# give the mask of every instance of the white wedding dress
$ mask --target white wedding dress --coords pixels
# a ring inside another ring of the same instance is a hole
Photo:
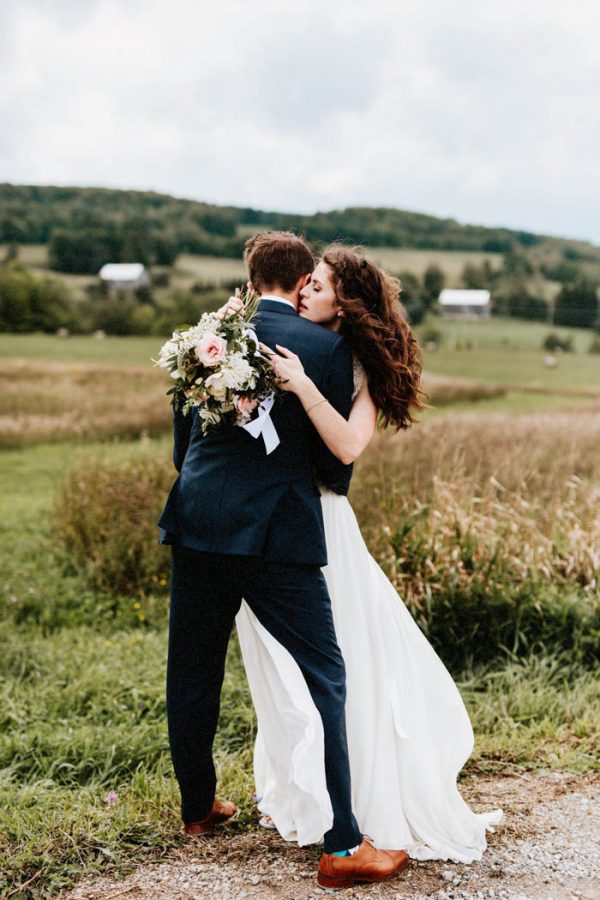
[[[369,553],[348,499],[321,487],[321,496],[329,564],[323,569],[331,598],[334,622],[347,673],[346,719],[352,783],[353,809],[361,832],[370,836],[378,848],[405,849],[413,859],[440,859],[468,863],[480,858],[486,846],[486,831],[502,819],[501,809],[476,815],[461,797],[455,780],[473,749],[473,733],[465,706],[452,678],[402,602],[392,584]],[[333,815],[325,778],[322,723],[300,669],[291,655],[262,625],[244,602],[235,621],[259,726],[255,749],[254,772],[260,812],[269,815],[283,838],[304,845],[320,841],[332,824]]]

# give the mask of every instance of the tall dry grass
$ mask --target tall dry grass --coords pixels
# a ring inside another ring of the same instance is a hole
[[[464,402],[470,402],[505,396],[508,390],[505,386],[492,383],[487,383],[472,379],[443,376],[425,372],[423,379],[423,388],[429,397],[429,402],[435,406],[445,406],[453,403]]]
[[[149,361],[147,366],[126,366],[16,360],[9,363],[0,363],[0,447],[17,447],[42,442],[67,440],[95,440],[117,436],[129,438],[145,433],[152,436],[168,431],[171,427],[171,414],[166,391],[171,385],[163,370],[154,369]],[[424,382],[434,406],[497,397],[507,393],[504,387],[472,380],[428,375]]]
[[[597,650],[600,621],[598,604],[600,565],[600,414],[555,413],[516,417],[465,415],[430,421],[401,436],[380,435],[358,470],[351,498],[371,550],[448,663],[455,666],[486,660],[500,648],[513,653],[551,644],[592,657]]]
[[[163,372],[153,368],[151,364],[146,367],[118,366],[48,362],[14,361],[0,364],[0,447],[17,447],[39,442],[75,439],[95,440],[118,435],[132,438],[143,433],[154,436],[171,428],[171,412],[165,393],[169,386]]]
[[[500,653],[522,654],[541,646],[571,652],[588,661],[596,653],[600,628],[599,596],[600,546],[600,417],[559,414],[526,417],[464,416],[429,421],[400,436],[379,435],[357,470],[351,497],[368,545],[446,662],[454,668],[488,660]],[[87,574],[92,586],[126,595],[149,596],[168,578],[169,557],[157,544],[156,521],[175,472],[163,461],[88,466],[69,475],[57,500],[56,529],[72,562]]]
[[[582,413],[576,412],[535,413],[524,416],[493,414],[463,413],[425,421],[408,431],[395,435],[389,432],[378,434],[356,467],[353,498],[355,509],[368,509],[371,499],[365,496],[364,486],[371,484],[380,495],[395,499],[426,498],[432,489],[434,476],[446,482],[460,481],[476,492],[525,491],[542,502],[564,495],[573,476],[592,487],[600,482],[600,411]]]
[[[83,572],[92,588],[118,595],[144,595],[151,591],[158,591],[166,584],[170,557],[165,547],[158,544],[158,530],[156,523],[168,491],[176,473],[165,460],[129,460],[118,465],[98,462],[86,465],[69,473],[56,497],[53,528],[63,547],[69,564]]]

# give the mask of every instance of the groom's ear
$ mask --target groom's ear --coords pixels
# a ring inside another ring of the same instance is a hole
[[[308,284],[311,279],[311,273],[307,273],[307,274],[300,277],[294,285],[292,293],[297,294]]]

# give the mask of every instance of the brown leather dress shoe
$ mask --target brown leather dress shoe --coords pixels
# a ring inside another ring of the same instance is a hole
[[[236,805],[232,802],[215,799],[211,812],[204,819],[197,821],[184,823],[184,830],[186,834],[196,836],[212,835],[215,826],[231,818],[237,811]]]
[[[388,851],[376,849],[369,840],[364,839],[356,853],[351,856],[340,857],[329,853],[323,853],[320,860],[317,879],[318,883],[321,887],[332,889],[340,889],[352,886],[360,882],[365,882],[369,883],[380,882],[405,868],[408,863],[408,855],[403,851]]]
[[[396,872],[402,871],[404,869],[408,866],[410,859],[405,850],[389,850],[387,849],[383,851],[390,856],[396,865]]]

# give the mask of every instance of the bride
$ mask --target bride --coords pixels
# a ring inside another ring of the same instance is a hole
[[[347,669],[346,721],[352,782],[352,801],[359,827],[380,848],[402,848],[418,860],[439,859],[467,863],[480,858],[486,846],[486,830],[501,820],[501,810],[476,815],[460,796],[455,780],[473,749],[473,733],[466,709],[452,678],[367,549],[348,499],[322,487],[321,496],[329,564],[324,568],[338,640]],[[412,425],[411,407],[420,408],[420,351],[399,303],[399,283],[361,253],[334,245],[326,251],[301,294],[299,314],[331,330],[343,332],[356,360],[353,407],[347,422],[325,399],[305,373],[298,356],[279,346],[271,359],[284,389],[296,394],[327,447],[345,464],[358,458],[373,436],[378,420],[399,429]],[[304,845],[319,841],[332,825],[332,811],[326,787],[321,720],[294,658],[267,631],[244,602],[237,617],[237,629],[259,725],[253,766],[263,826],[276,828],[285,839]]]

